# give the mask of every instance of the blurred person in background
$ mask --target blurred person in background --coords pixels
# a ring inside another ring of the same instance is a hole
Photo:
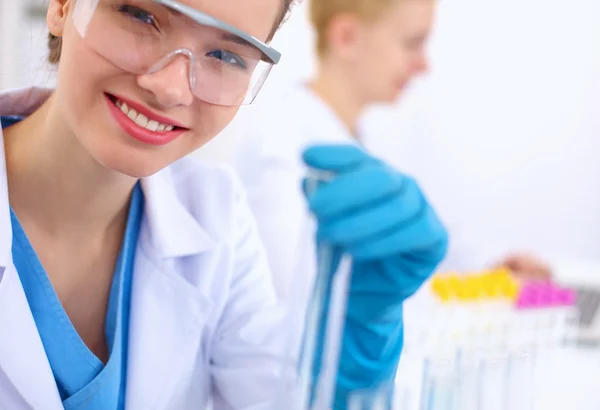
[[[433,25],[436,5],[436,0],[340,0],[336,1],[312,0],[309,4],[309,16],[316,33],[317,72],[311,80],[294,86],[278,104],[276,117],[268,108],[269,118],[258,115],[246,134],[234,163],[247,190],[251,207],[258,221],[259,232],[266,246],[278,293],[284,301],[307,300],[314,276],[313,263],[305,256],[315,254],[305,249],[313,245],[311,241],[314,230],[311,226],[309,212],[304,203],[301,181],[308,171],[300,156],[305,146],[316,143],[334,143],[362,145],[360,119],[365,109],[374,104],[390,104],[396,101],[413,79],[427,71],[426,43]],[[530,255],[517,253],[497,264],[508,268],[518,275],[542,278],[549,276],[549,271],[543,262]],[[366,219],[353,221],[357,227],[372,223]],[[407,176],[408,186],[417,186],[417,181]]]

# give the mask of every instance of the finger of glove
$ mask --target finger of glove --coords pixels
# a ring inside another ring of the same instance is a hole
[[[307,148],[302,154],[303,160],[308,167],[320,170],[335,172],[346,172],[349,170],[357,168],[367,162],[375,161],[372,157],[358,146],[349,144],[331,144],[327,145],[317,145]]]
[[[319,237],[338,244],[345,246],[366,241],[384,234],[399,225],[415,218],[421,211],[423,207],[427,205],[416,183],[411,178],[406,178],[400,191],[371,204],[355,209],[340,217],[320,224],[319,229]]]
[[[320,222],[335,218],[339,215],[376,202],[401,192],[404,178],[401,174],[389,171],[386,167],[379,165],[369,165],[353,171],[340,175],[330,182],[319,186],[309,200],[309,208],[316,215]]]
[[[346,313],[348,319],[353,319],[368,324],[377,321],[393,321],[401,318],[402,308],[402,304],[405,300],[416,292],[423,285],[423,279],[416,278],[409,275],[402,271],[396,271],[395,274],[398,278],[390,287],[384,287],[386,281],[378,277],[370,277],[373,275],[366,275],[360,283],[353,283],[350,291],[352,303],[349,303]]]
[[[402,302],[422,285],[424,278],[423,269],[421,265],[414,267],[410,263],[406,263],[402,257],[396,257],[382,260],[367,262],[354,262],[349,289],[349,302],[347,308],[347,316],[367,323],[374,320],[381,321],[396,321],[402,318]]]
[[[384,299],[391,300],[397,300],[405,298],[420,287],[424,280],[431,274],[432,266],[437,264],[440,259],[431,257],[426,251],[415,251],[410,253],[373,261],[357,261],[353,267],[352,279],[350,292],[358,297],[367,297],[378,294]],[[416,260],[416,255],[420,257]]]
[[[447,232],[435,214],[432,208],[427,206],[420,215],[413,219],[413,221],[399,225],[396,229],[376,238],[349,247],[349,253],[357,260],[367,260],[383,258],[398,254],[408,253],[427,250],[433,247],[443,246],[447,241]]]

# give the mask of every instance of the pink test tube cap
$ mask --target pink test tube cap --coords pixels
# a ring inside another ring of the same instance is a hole
[[[516,304],[516,308],[519,310],[535,309],[539,307],[540,302],[539,301],[539,293],[532,289],[530,289],[525,292],[522,292],[517,299]]]
[[[576,292],[572,289],[562,289],[559,291],[560,295],[560,304],[563,306],[574,306],[577,302],[577,296]]]

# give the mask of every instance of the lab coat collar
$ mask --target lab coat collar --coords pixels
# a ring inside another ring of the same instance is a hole
[[[183,257],[208,251],[214,248],[216,243],[213,239],[192,215],[180,200],[174,187],[172,178],[169,178],[171,170],[167,168],[152,176],[141,180],[142,189],[145,197],[145,214],[148,219],[150,238],[153,248],[158,251],[159,255],[165,258]]]
[[[12,258],[11,254],[12,234],[9,203],[7,194],[8,190],[4,147],[2,130],[0,128],[0,281],[2,278],[2,272],[1,268],[7,267]],[[50,90],[36,88],[18,89],[0,93],[0,116],[7,115],[12,115],[25,116],[36,110],[50,95]]]
[[[9,265],[12,255],[12,232],[8,197],[4,200],[0,200],[0,283],[2,279],[3,268]],[[6,167],[6,161],[2,159],[0,162],[0,193],[7,193],[8,189]],[[5,158],[3,138],[0,138],[0,154],[1,158]],[[2,131],[0,128],[0,137],[2,137]]]
[[[149,240],[153,249],[160,257],[169,258],[186,256],[208,251],[214,247],[215,242],[190,213],[181,201],[173,185],[170,168],[167,168],[150,177],[143,178],[141,182],[145,198],[145,216],[149,225]],[[40,107],[51,94],[52,90],[39,88],[28,88],[11,90],[0,93],[0,116],[7,115],[27,116]],[[0,228],[0,267],[7,267],[11,259],[12,233],[10,227],[10,216],[4,146],[1,128],[0,130]]]
[[[317,134],[320,135],[329,142],[336,143],[342,143],[359,144],[359,140],[362,133],[359,126],[357,131],[359,135],[359,139],[355,138],[347,127],[332,108],[318,95],[311,89],[307,83],[299,83],[292,91],[292,100],[296,106],[300,109],[298,113],[304,120],[303,125],[314,133],[314,128],[318,127],[319,129]]]

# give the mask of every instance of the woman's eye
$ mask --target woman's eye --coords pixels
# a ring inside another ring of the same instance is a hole
[[[235,66],[237,68],[241,69],[246,70],[247,68],[246,64],[243,59],[234,53],[223,50],[216,50],[209,53],[208,55],[219,60],[223,63],[229,65]]]
[[[119,11],[127,15],[133,19],[142,23],[151,25],[156,26],[156,20],[154,16],[150,13],[138,7],[133,6],[129,5],[123,5],[119,7]]]

